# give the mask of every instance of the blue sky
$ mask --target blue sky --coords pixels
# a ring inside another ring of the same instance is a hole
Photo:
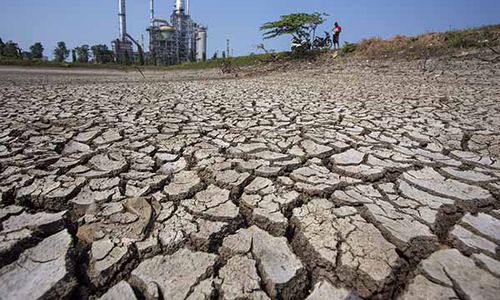
[[[328,21],[321,29],[330,29],[334,21],[338,20],[344,28],[342,39],[351,42],[374,36],[389,37],[399,34],[412,35],[433,31],[440,31],[500,23],[500,0],[245,0],[191,0],[191,14],[194,20],[209,26],[209,57],[217,50],[225,50],[226,41],[229,37],[235,56],[257,51],[254,46],[262,42],[262,36],[258,28],[262,23],[278,19],[280,15],[296,12],[324,12],[329,14]],[[70,48],[85,44],[107,43],[110,47],[110,41],[118,36],[117,0],[0,0],[0,36],[4,41],[13,40],[19,43],[22,48],[27,49],[35,42],[41,41],[46,49],[45,55],[52,56],[52,51],[57,41],[64,40]],[[144,33],[147,44],[146,28],[148,24],[149,0],[127,0],[128,32],[139,40]],[[156,0],[156,14],[161,17],[169,17],[172,11],[174,0]],[[266,40],[265,44],[271,49],[284,50],[289,46],[289,40],[285,38],[274,40]]]

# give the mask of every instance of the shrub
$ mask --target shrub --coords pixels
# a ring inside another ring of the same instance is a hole
[[[350,43],[348,42],[344,42],[344,44],[342,48],[340,50],[340,54],[342,55],[346,55],[350,53],[355,52],[357,48],[357,44]]]

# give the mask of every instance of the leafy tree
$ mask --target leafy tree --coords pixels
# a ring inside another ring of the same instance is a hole
[[[33,59],[33,54],[31,52],[27,51],[22,51],[21,54],[21,58],[30,60]]]
[[[224,51],[222,51],[222,58],[225,59],[226,57],[226,52]]]
[[[311,14],[303,13],[297,13],[281,16],[280,20],[277,21],[264,23],[260,28],[261,31],[266,31],[263,33],[264,39],[269,39],[285,35],[291,35],[295,41],[299,41],[303,44],[309,43],[310,44],[313,38],[317,27],[325,22],[324,16],[326,16],[326,14],[316,12]]]
[[[115,58],[114,54],[112,50],[108,50],[106,45],[106,50],[104,52],[103,59],[103,63],[113,63],[115,59]]]
[[[0,56],[3,56],[3,51],[5,47],[5,44],[1,38],[0,39]]]
[[[216,60],[218,57],[218,52],[217,51],[213,54],[212,59],[212,60]]]
[[[67,48],[65,42],[61,41],[57,43],[57,47],[54,49],[54,53],[55,59],[57,62],[64,62],[67,57],[68,57],[70,52]]]
[[[75,63],[77,61],[76,50],[74,49],[71,51],[72,55],[72,63]]]
[[[91,49],[93,56],[95,62],[101,64],[110,63],[114,61],[114,56],[113,51],[109,50],[107,46],[108,45],[104,45],[100,44],[99,45],[95,45],[91,47]]]
[[[90,49],[89,45],[83,45],[80,47],[75,48],[76,53],[78,58],[77,59],[78,62],[84,63],[88,63],[89,59],[89,53]]]
[[[3,56],[13,58],[20,58],[21,56],[21,51],[18,46],[18,44],[13,42],[14,41],[9,41],[6,43],[5,44],[2,52]]]
[[[39,42],[37,42],[30,47],[31,55],[32,58],[39,59],[43,58],[43,53],[44,49],[42,44]]]
[[[102,45],[93,45],[95,46],[91,46],[91,49],[94,61],[97,63],[103,63],[101,62],[102,58],[102,48],[100,46]]]

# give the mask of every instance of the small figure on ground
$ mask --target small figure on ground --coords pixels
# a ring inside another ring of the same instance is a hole
[[[334,26],[335,26],[333,30],[333,49],[339,49],[340,47],[339,41],[341,32],[342,32],[342,27],[337,23],[339,22],[335,22]]]

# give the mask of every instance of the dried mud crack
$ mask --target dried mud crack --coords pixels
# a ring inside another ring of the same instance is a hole
[[[442,62],[435,60],[432,72],[422,73],[416,62],[341,62],[342,67],[328,66],[240,79],[214,78],[214,71],[194,72],[147,73],[148,82],[134,74],[106,71],[90,76],[84,71],[53,71],[0,68],[0,299],[311,299],[497,299],[500,287],[500,77],[490,64],[467,60]]]

